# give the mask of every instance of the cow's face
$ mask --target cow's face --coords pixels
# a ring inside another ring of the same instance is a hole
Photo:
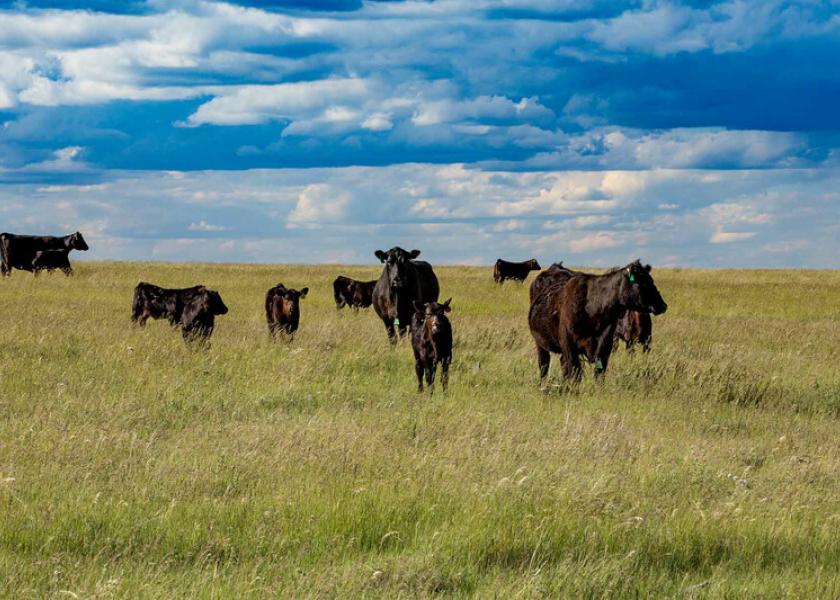
[[[283,311],[286,315],[297,313],[299,312],[300,300],[306,297],[308,293],[308,287],[305,287],[300,290],[298,290],[287,288],[282,291],[280,295],[283,305]]]
[[[667,310],[667,306],[656,286],[651,275],[651,265],[642,265],[638,260],[625,267],[622,271],[622,278],[620,290],[621,301],[624,306],[633,310],[651,313],[655,315],[663,313]]]
[[[228,311],[228,307],[223,302],[219,293],[215,291],[209,290],[205,292],[206,304],[207,309],[211,314],[218,315],[225,315]]]
[[[378,250],[374,253],[385,266],[385,272],[388,278],[389,284],[392,289],[400,289],[406,285],[407,277],[407,272],[409,261],[416,258],[420,254],[420,250],[407,251],[399,247],[395,247],[386,252]]]
[[[431,331],[432,334],[435,334],[441,329],[442,323],[445,318],[445,314],[451,312],[451,297],[443,303],[433,302],[427,303],[423,303],[416,301],[414,303],[415,310]]]
[[[542,268],[541,267],[536,259],[532,259],[528,261],[528,266],[530,270],[539,270]]]
[[[81,251],[87,251],[89,248],[81,233],[77,231],[70,238],[69,244],[69,248]]]

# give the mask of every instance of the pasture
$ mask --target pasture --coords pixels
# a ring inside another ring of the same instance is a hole
[[[527,327],[527,286],[493,284],[492,268],[438,267],[442,299],[453,297],[454,358],[448,394],[417,395],[409,340],[390,350],[384,328],[371,311],[335,310],[331,282],[338,273],[361,279],[376,278],[382,268],[366,267],[76,262],[76,277],[15,273],[0,285],[0,595],[21,598],[352,597],[837,598],[840,587],[840,272],[655,270],[652,274],[670,309],[655,320],[652,353],[616,351],[604,382],[593,382],[589,368],[578,389],[561,388],[558,359],[553,356],[549,393],[540,393],[534,346]],[[218,318],[209,351],[193,351],[162,321],[134,330],[129,323],[132,288],[140,280],[173,287],[203,283],[220,292],[231,313]],[[301,304],[301,326],[291,344],[270,342],[264,318],[263,294],[277,282],[311,291]]]

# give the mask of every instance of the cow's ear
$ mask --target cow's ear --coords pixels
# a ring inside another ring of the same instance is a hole
[[[649,263],[647,266],[646,264],[644,268],[647,273],[650,273],[652,269],[651,265]]]
[[[304,298],[307,296],[309,289],[308,287],[305,287],[300,290],[300,298]]]
[[[420,255],[421,251],[416,249],[415,249],[410,252],[409,253],[410,258],[413,259],[417,258]]]
[[[380,261],[384,263],[386,259],[387,255],[386,253],[380,250],[376,250],[374,254]]]
[[[442,305],[444,309],[444,312],[451,312],[451,308],[450,305],[452,298],[448,298]]]
[[[425,311],[425,304],[416,300],[413,303],[414,308],[417,313],[424,313]]]

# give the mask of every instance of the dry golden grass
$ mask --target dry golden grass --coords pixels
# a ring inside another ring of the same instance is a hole
[[[452,296],[455,349],[449,394],[417,395],[409,343],[389,350],[383,326],[373,314],[334,310],[330,283],[337,273],[373,279],[380,269],[327,266],[184,265],[142,263],[79,263],[76,277],[15,275],[0,282],[0,588],[9,597],[402,597],[451,596],[548,597],[836,598],[840,592],[840,375],[838,363],[840,276],[838,272],[657,270],[653,273],[670,309],[655,321],[652,354],[617,352],[603,384],[586,379],[576,391],[539,392],[534,352],[527,326],[527,288],[515,285],[494,286],[489,268],[438,268],[443,298]],[[209,352],[193,352],[161,321],[133,330],[128,320],[132,288],[140,279],[171,287],[203,283],[220,291],[231,312],[219,319]],[[269,342],[261,306],[266,288],[279,282],[313,290],[302,305],[302,328],[290,344]]]

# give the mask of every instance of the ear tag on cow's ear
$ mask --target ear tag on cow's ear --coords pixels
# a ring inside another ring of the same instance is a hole
[[[398,317],[397,316],[394,320],[394,325],[398,326],[400,325],[400,321]]]
[[[633,274],[631,273],[629,276],[629,281],[631,282],[635,282],[635,278]]]

